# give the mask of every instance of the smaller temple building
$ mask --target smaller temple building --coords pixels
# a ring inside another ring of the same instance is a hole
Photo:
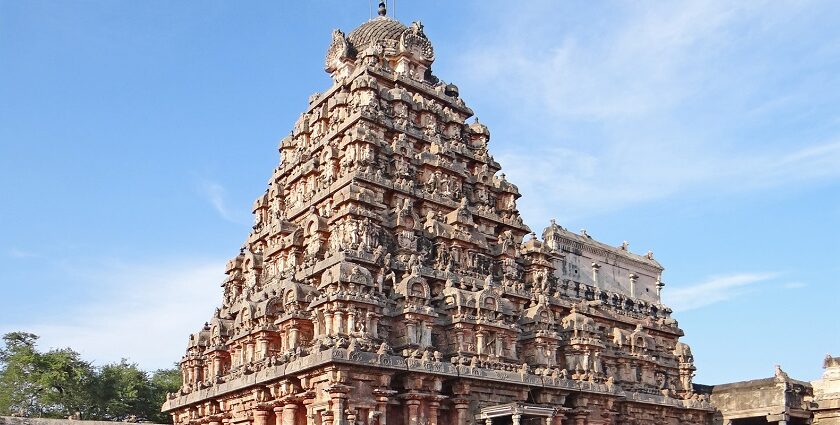
[[[827,355],[823,366],[825,370],[822,379],[810,382],[793,379],[777,365],[773,377],[711,386],[696,385],[695,389],[699,392],[709,394],[717,412],[713,418],[714,425],[747,425],[764,424],[797,425],[811,424],[818,425],[840,425],[840,358]]]

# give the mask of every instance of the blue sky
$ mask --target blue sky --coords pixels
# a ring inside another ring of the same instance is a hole
[[[602,241],[617,245],[626,239],[635,253],[651,249],[666,268],[664,295],[693,348],[699,371],[695,382],[714,383],[771,376],[775,363],[800,379],[817,379],[824,354],[840,354],[840,261],[840,5],[830,1],[705,2],[401,1],[395,13],[404,22],[421,19],[436,49],[435,74],[459,86],[462,96],[492,132],[491,149],[507,176],[524,193],[519,205],[527,223],[538,232],[553,218],[572,231],[583,228]],[[278,162],[276,146],[306,106],[308,96],[330,86],[322,63],[333,27],[349,31],[370,17],[368,1],[261,2],[183,1],[0,1],[0,328],[0,332],[22,329],[41,334],[43,348],[70,346],[99,363],[128,358],[151,370],[179,360],[188,335],[206,320],[219,300],[224,261],[236,253],[250,226],[249,208]]]

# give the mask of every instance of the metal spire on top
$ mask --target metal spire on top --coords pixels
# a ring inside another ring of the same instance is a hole
[[[386,2],[383,0],[379,2],[378,9],[378,15],[381,16],[386,16],[387,13]]]

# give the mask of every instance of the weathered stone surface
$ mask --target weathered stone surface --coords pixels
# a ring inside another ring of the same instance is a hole
[[[771,378],[732,383],[709,387],[712,403],[719,412],[715,417],[715,423],[728,424],[740,421],[761,420],[768,422],[785,421],[803,423],[811,418],[810,403],[813,393],[809,383],[792,379],[777,366],[775,376]]]
[[[713,411],[707,396],[693,391],[693,353],[679,338],[684,334],[660,299],[662,266],[651,255],[631,254],[627,243],[615,248],[552,223],[537,237],[523,222],[517,209],[518,188],[508,181],[489,151],[490,131],[472,115],[453,84],[444,83],[431,73],[435,54],[420,22],[406,26],[384,15],[349,33],[334,31],[324,64],[335,82],[329,90],[310,98],[310,104],[279,148],[282,160],[270,178],[266,192],[253,203],[254,227],[238,254],[227,264],[222,303],[208,322],[189,338],[187,351],[180,364],[185,385],[164,404],[176,424],[413,424],[464,424],[495,420],[516,423],[534,418],[556,424],[666,423],[707,424]]]
[[[812,408],[814,415],[814,423],[820,425],[840,425],[840,357],[834,357],[827,355],[824,361],[824,372],[822,379],[812,382],[814,397]]]
[[[780,367],[776,366],[775,375],[771,378],[751,380],[712,386],[702,385],[695,385],[695,391],[710,395],[712,404],[717,411],[713,418],[713,424],[732,425],[745,425],[763,423],[777,423],[781,425],[798,425],[803,424],[826,425],[840,425],[840,359],[827,355],[824,362],[825,371],[822,378],[811,383],[790,378]]]

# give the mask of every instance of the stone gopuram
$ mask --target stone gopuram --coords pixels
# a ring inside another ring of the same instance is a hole
[[[254,228],[236,256],[227,263],[221,307],[190,339],[181,366],[184,386],[163,405],[177,425],[438,425],[505,425],[708,424],[713,412],[707,396],[693,392],[694,363],[690,348],[679,340],[684,333],[660,300],[662,266],[652,257],[598,242],[584,231],[574,233],[552,222],[538,237],[524,223],[517,210],[518,192],[487,149],[491,133],[473,115],[455,87],[432,74],[435,52],[419,21],[407,26],[387,16],[381,4],[379,15],[346,35],[337,29],[327,50],[325,67],[335,83],[325,92],[312,96],[290,135],[280,142],[281,163],[271,175],[266,192],[253,203]]]

